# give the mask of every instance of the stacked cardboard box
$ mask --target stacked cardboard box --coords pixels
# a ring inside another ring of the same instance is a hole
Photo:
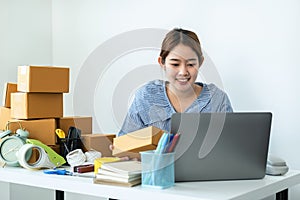
[[[18,73],[17,92],[11,94],[11,117],[18,119],[27,119],[50,118],[58,118],[63,116],[63,93],[69,92],[69,68],[57,67],[28,66],[27,66],[18,66]]]
[[[11,108],[10,110],[11,104],[11,93],[17,92],[17,83],[5,83],[3,93],[2,105],[0,108],[0,130],[5,130],[6,128],[7,120],[8,122],[11,118]]]
[[[59,67],[33,66],[18,66],[17,83],[17,92],[13,92],[10,97],[11,105],[11,119],[7,128],[13,131],[21,126],[29,131],[31,138],[37,139],[47,145],[56,145],[56,139],[55,130],[57,127],[55,118],[59,118],[63,116],[63,93],[67,93],[69,90],[69,68]]]
[[[69,68],[59,67],[33,66],[18,66],[17,83],[6,83],[4,88],[3,97],[3,104],[0,110],[0,129],[4,130],[8,129],[14,132],[19,128],[26,128],[30,133],[30,138],[39,140],[47,145],[56,145],[57,141],[55,133],[55,129],[57,128],[57,119],[63,117],[63,93],[69,92]]]
[[[69,68],[62,67],[40,66],[18,66],[17,83],[6,83],[3,95],[3,104],[0,108],[0,130],[4,130],[8,129],[14,132],[21,127],[29,131],[29,138],[36,139],[56,150],[58,150],[58,141],[55,131],[58,127],[63,130],[67,137],[69,127],[73,126],[81,130],[82,138],[85,150],[90,150],[92,149],[100,151],[105,156],[111,156],[111,152],[108,147],[115,135],[113,134],[92,134],[92,117],[88,116],[63,116],[63,93],[69,93]]]

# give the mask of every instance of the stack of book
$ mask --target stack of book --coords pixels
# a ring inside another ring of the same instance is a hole
[[[132,161],[123,161],[113,162],[103,163],[99,169],[94,179],[94,183],[99,184],[103,184],[114,185],[131,187],[137,185],[141,183],[141,176],[142,166],[140,161],[134,161],[130,160]]]

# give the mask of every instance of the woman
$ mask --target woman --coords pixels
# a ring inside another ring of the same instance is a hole
[[[158,62],[165,73],[167,81],[159,80],[150,81],[146,84],[137,90],[132,104],[130,107],[118,136],[150,126],[155,126],[166,131],[170,132],[170,120],[173,113],[180,112],[192,113],[205,112],[232,112],[231,104],[227,95],[215,85],[196,82],[198,72],[204,60],[199,39],[194,32],[187,30],[176,28],[167,33],[163,41]]]

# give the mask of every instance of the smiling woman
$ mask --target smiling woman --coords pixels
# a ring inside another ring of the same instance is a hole
[[[192,31],[176,28],[167,33],[163,41],[158,62],[165,73],[166,81],[162,80],[155,80],[147,83],[136,91],[135,97],[130,107],[122,127],[117,136],[120,136],[130,132],[150,126],[155,126],[166,131],[170,132],[170,120],[173,113],[180,112],[194,113],[205,112],[233,112],[229,98],[226,93],[213,84],[207,84],[196,81],[199,71],[204,59],[201,48],[200,42],[196,34]]]

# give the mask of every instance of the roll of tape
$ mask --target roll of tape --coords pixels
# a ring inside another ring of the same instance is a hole
[[[67,162],[72,166],[75,166],[83,164],[86,160],[86,156],[85,155],[81,149],[76,149],[70,152],[66,155]]]
[[[88,162],[92,162],[93,163],[95,159],[99,158],[103,157],[102,156],[101,152],[95,150],[91,150],[86,152],[85,153],[86,157],[86,161]]]
[[[24,144],[19,150],[17,153],[18,160],[21,166],[27,169],[33,169],[48,168],[52,168],[57,167],[49,160],[48,155],[42,147],[36,145],[30,144]],[[35,149],[38,151],[39,156],[37,160],[33,163],[28,163],[27,161],[28,157],[28,153],[32,152],[34,148]]]

